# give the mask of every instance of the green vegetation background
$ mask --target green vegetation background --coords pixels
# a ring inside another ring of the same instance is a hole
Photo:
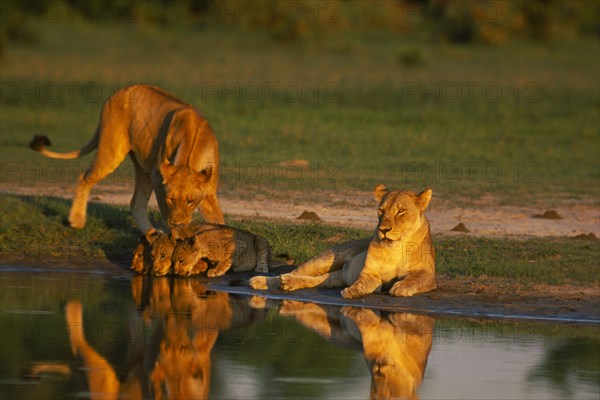
[[[73,183],[91,158],[66,162],[45,159],[32,153],[27,146],[34,133],[50,136],[55,150],[69,150],[84,144],[95,130],[102,101],[118,88],[132,82],[160,85],[203,111],[219,137],[222,155],[222,190],[246,189],[253,193],[271,189],[294,190],[370,190],[378,183],[418,190],[428,185],[447,201],[490,192],[509,202],[519,203],[528,198],[599,198],[600,115],[599,3],[595,1],[483,1],[278,1],[183,1],[179,2],[73,1],[2,2],[2,17],[0,151],[2,166],[0,182]],[[134,174],[128,161],[106,183],[130,182]],[[281,162],[297,159],[307,160],[310,167],[280,166]]]

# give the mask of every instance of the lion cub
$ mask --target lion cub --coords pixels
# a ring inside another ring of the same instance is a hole
[[[173,258],[174,271],[176,275],[188,276],[206,271],[207,277],[214,277],[221,276],[230,269],[236,272],[249,271],[253,270],[262,273],[268,272],[270,253],[270,246],[267,240],[262,236],[243,230],[220,225],[213,225],[213,229],[207,229],[190,237],[175,236],[177,240],[181,240],[175,247]],[[180,235],[175,230],[172,235]]]
[[[163,276],[171,272],[172,262],[172,256],[177,243],[174,237],[185,236],[190,237],[206,229],[212,229],[214,225],[197,223],[199,224],[190,224],[180,227],[174,228],[170,234],[164,233],[152,228],[139,238],[139,242],[134,251],[131,269],[141,274],[151,274],[157,276]]]
[[[145,235],[141,235],[139,239],[139,243],[134,250],[131,268],[133,270],[139,274],[146,275],[144,274],[149,274],[152,268],[152,259],[151,250],[152,248],[150,244],[147,240]]]
[[[341,293],[344,298],[355,298],[386,289],[393,296],[406,297],[436,289],[435,266],[435,253],[431,237],[429,222],[424,213],[432,197],[432,189],[427,189],[419,194],[406,190],[389,191],[384,185],[378,185],[375,189],[375,198],[378,202],[378,224],[372,236],[368,238],[342,243],[303,264],[291,272],[277,277],[253,277],[250,281],[250,286],[255,289],[280,288],[287,291],[317,287],[345,287]]]

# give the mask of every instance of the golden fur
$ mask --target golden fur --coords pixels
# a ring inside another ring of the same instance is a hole
[[[132,212],[140,229],[145,232],[152,227],[147,215],[147,207],[150,196],[154,190],[162,216],[172,227],[190,222],[193,210],[199,208],[207,222],[224,223],[222,211],[217,198],[217,191],[219,176],[219,151],[216,137],[203,115],[192,106],[156,87],[145,85],[132,85],[116,91],[103,105],[98,127],[91,141],[78,150],[67,153],[58,153],[47,150],[45,146],[50,145],[49,138],[37,135],[30,144],[31,148],[50,158],[72,159],[83,156],[97,149],[95,158],[80,178],[69,216],[69,223],[74,228],[83,228],[86,221],[86,209],[90,190],[93,186],[115,170],[129,153],[135,168],[135,188],[131,203]]]
[[[177,243],[175,238],[180,236],[191,237],[205,229],[212,229],[215,225],[200,223],[191,223],[185,225],[176,227],[172,229],[171,234],[166,234],[157,230],[152,228],[139,238],[139,242],[134,250],[133,255],[131,269],[140,274],[152,274],[158,276],[162,276],[167,274],[172,271],[172,256]]]
[[[173,255],[173,265],[175,274],[182,276],[188,276],[206,271],[208,267],[213,266],[207,272],[208,277],[221,276],[231,268],[234,272],[253,271],[264,273],[268,272],[270,253],[270,245],[265,238],[247,231],[220,225],[203,231],[191,237],[183,237],[181,242],[176,245]]]
[[[435,254],[431,238],[429,223],[424,214],[432,195],[431,188],[418,195],[411,191],[388,191],[382,184],[375,187],[375,198],[379,203],[378,212],[379,222],[372,237],[343,243],[306,262],[291,272],[277,277],[255,277],[250,280],[250,285],[255,289],[280,288],[287,291],[313,287],[346,287],[341,293],[344,298],[355,298],[384,289],[394,296],[408,296],[436,289],[435,270]]]
[[[165,234],[153,228],[140,237],[140,241],[134,251],[131,269],[141,274],[151,274],[157,276],[162,276],[172,273],[182,276],[188,276],[205,272],[208,268],[213,267],[206,273],[210,278],[222,275],[230,269],[237,272],[254,270],[261,273],[268,272],[270,253],[270,245],[265,238],[247,231],[216,224],[191,223],[173,228],[170,234]]]
[[[85,371],[88,390],[93,399],[144,399],[148,398],[163,399],[205,399],[209,397],[211,378],[211,352],[220,332],[235,324],[246,324],[253,318],[248,305],[232,301],[227,293],[210,293],[199,282],[191,280],[177,280],[171,283],[166,279],[149,280],[137,275],[132,281],[132,293],[137,306],[147,318],[143,320],[134,307],[130,312],[126,332],[131,335],[128,345],[126,364],[119,375],[106,359],[93,348],[84,335],[83,308],[80,300],[72,300],[67,303],[65,313],[72,353],[82,358],[85,368],[77,368],[74,372]],[[153,330],[148,338],[143,333],[148,330]]]
[[[371,385],[370,394],[372,399],[416,399],[418,390],[423,378],[432,344],[434,325],[434,319],[429,317],[404,313],[391,313],[384,317],[377,312],[369,309],[352,307],[343,307],[340,314],[339,308],[295,301],[283,301],[280,310],[280,315],[294,317],[305,326],[315,331],[325,338],[345,347],[355,347],[359,345],[362,350],[371,374]]]

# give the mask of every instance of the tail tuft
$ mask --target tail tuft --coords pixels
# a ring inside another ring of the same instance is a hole
[[[42,151],[45,146],[51,146],[51,143],[48,137],[44,135],[35,135],[33,139],[30,143],[29,145],[31,149],[36,151],[38,152]]]

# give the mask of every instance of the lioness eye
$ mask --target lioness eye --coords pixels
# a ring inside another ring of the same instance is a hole
[[[187,205],[190,206],[194,204],[194,200],[192,199],[188,199],[187,201]]]
[[[165,258],[166,256],[164,253],[160,255],[160,258],[161,260]]]
[[[406,209],[400,209],[397,211],[397,215],[401,215],[405,213],[406,211]]]

